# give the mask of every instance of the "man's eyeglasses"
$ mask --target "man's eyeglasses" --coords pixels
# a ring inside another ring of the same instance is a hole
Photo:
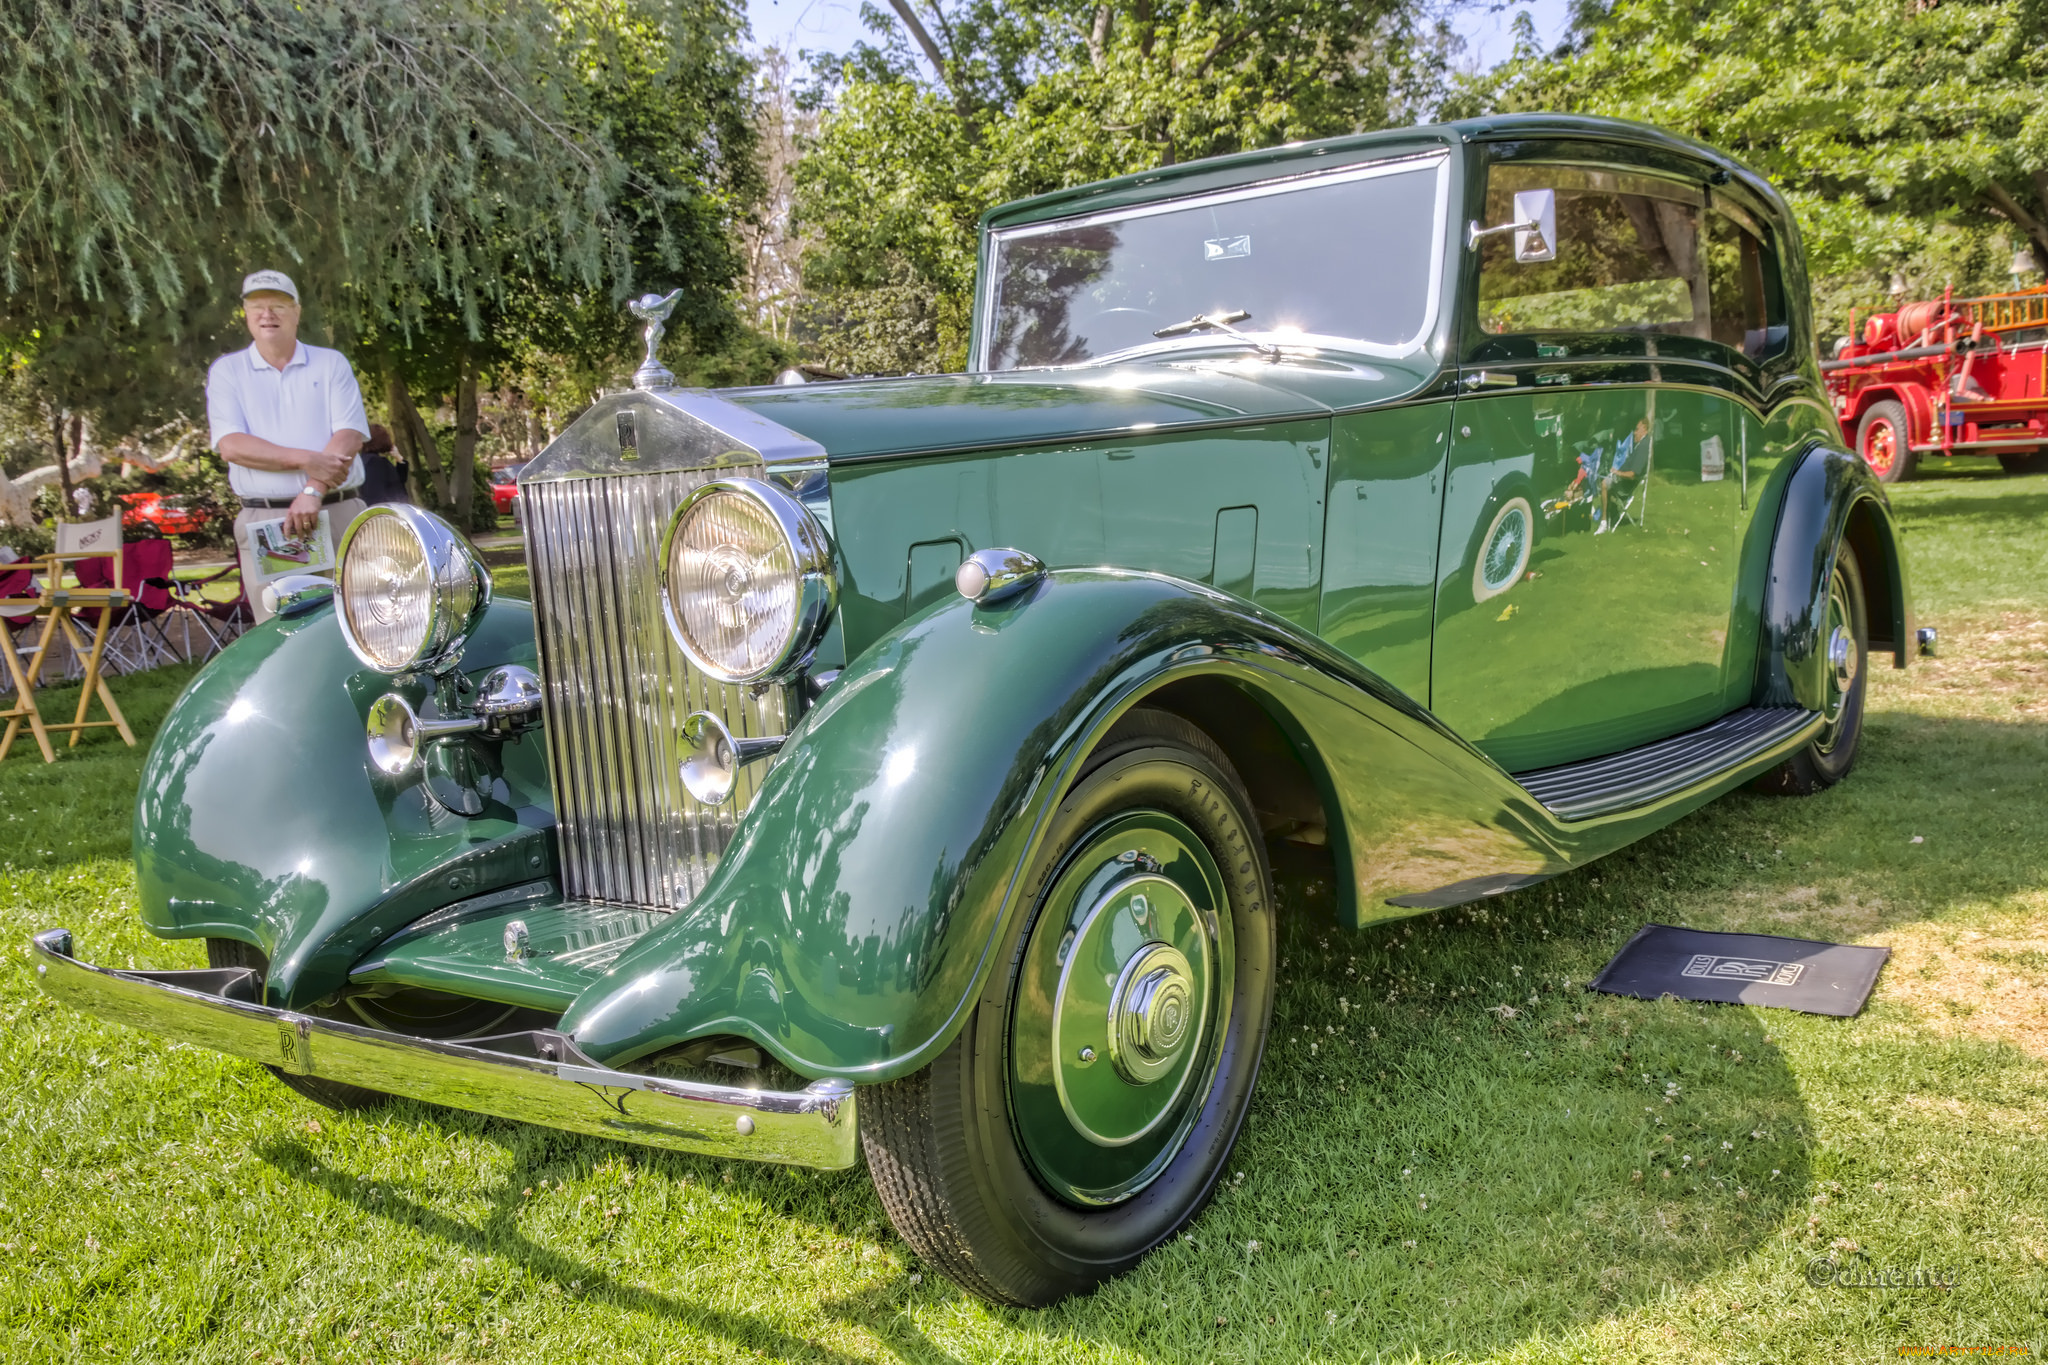
[[[288,302],[245,302],[245,312],[250,315],[267,315],[280,316],[296,311],[298,305]]]

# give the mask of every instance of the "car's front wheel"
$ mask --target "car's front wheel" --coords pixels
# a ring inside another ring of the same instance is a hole
[[[1205,734],[1179,716],[1141,707],[1117,724],[1056,814],[1023,886],[1028,907],[959,1036],[928,1068],[906,1079],[863,1091],[862,1139],[871,1174],[896,1229],[929,1264],[987,1300],[1025,1306],[1045,1305],[1124,1271],[1190,1221],[1212,1193],[1250,1104],[1275,994],[1271,877],[1248,796],[1225,756]]]

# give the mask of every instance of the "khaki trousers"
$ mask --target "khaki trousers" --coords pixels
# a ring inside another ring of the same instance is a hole
[[[243,508],[237,515],[233,526],[242,576],[255,621],[260,622],[268,619],[271,614],[264,605],[249,537],[245,530],[250,523],[280,519],[287,514],[284,508],[266,509]],[[365,509],[366,504],[358,497],[351,497],[322,508],[329,516],[331,537],[337,549],[340,537],[352,520]]]

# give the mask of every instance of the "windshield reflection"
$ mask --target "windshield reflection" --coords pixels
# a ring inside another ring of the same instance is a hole
[[[1158,339],[1154,334],[1196,316],[1246,315],[1237,344],[1327,344],[1394,356],[1419,347],[1434,321],[1447,177],[1447,158],[1434,156],[1354,167],[1309,179],[1238,189],[1104,214],[1012,229],[996,234],[984,367],[996,370],[1076,364],[1138,349],[1187,345],[1187,338]],[[1232,344],[1230,336],[1208,328],[1193,338],[1202,345]]]

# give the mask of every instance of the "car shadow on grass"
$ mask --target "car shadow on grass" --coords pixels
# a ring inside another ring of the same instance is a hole
[[[499,1257],[570,1295],[613,1311],[663,1318],[746,1349],[784,1358],[853,1364],[858,1360],[821,1342],[788,1333],[757,1317],[728,1311],[638,1287],[597,1265],[532,1239],[518,1225],[523,1198],[510,1184],[496,1193],[489,1217],[476,1224],[409,1198],[386,1182],[374,1185],[332,1167],[332,1156],[320,1156],[297,1142],[271,1142],[254,1148],[257,1155],[283,1176],[400,1229],[430,1237],[477,1257]]]

